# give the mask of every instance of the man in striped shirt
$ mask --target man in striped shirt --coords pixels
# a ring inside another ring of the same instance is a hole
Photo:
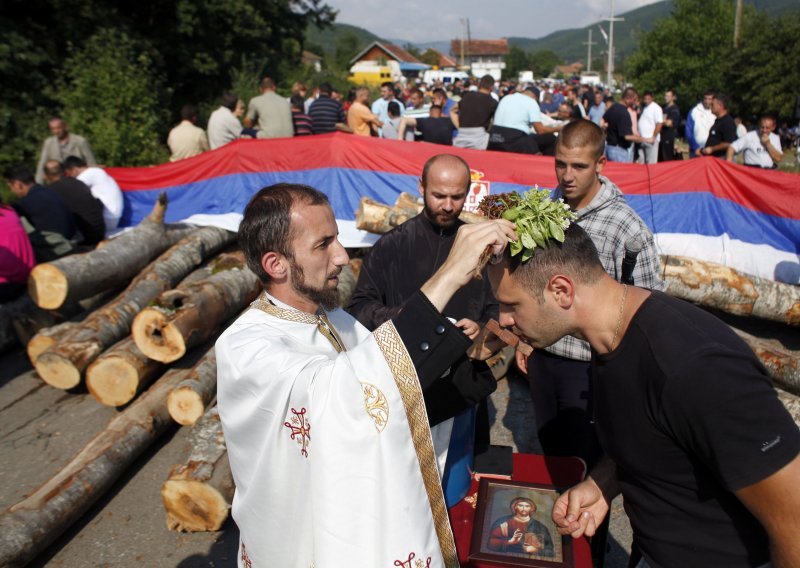
[[[308,113],[312,122],[312,128],[313,134],[324,134],[338,131],[351,132],[347,126],[345,114],[340,102],[331,97],[333,89],[330,83],[325,82],[319,85],[319,97],[310,105]]]

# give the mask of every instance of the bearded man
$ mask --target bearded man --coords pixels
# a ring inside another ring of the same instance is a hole
[[[424,199],[423,212],[380,237],[364,261],[348,311],[366,327],[371,330],[400,313],[406,303],[443,264],[452,248],[458,228],[464,224],[459,218],[470,187],[470,168],[464,160],[454,155],[442,154],[431,157],[424,167],[419,182],[419,192]],[[444,479],[448,506],[454,506],[466,493],[470,484],[469,469],[473,464],[473,453],[482,451],[489,443],[488,409],[483,401],[496,389],[496,381],[486,363],[473,361],[464,356],[449,371],[441,386],[426,396],[426,405],[432,425],[438,425],[434,431],[438,444],[450,445]],[[476,337],[482,325],[489,319],[498,317],[498,307],[487,279],[472,281],[454,295],[443,311],[471,340]]]
[[[262,280],[266,291],[219,338],[216,345],[218,372],[218,406],[236,490],[231,511],[240,531],[238,566],[322,567],[329,566],[394,566],[416,556],[432,567],[458,568],[458,559],[441,488],[439,460],[433,446],[424,400],[428,390],[445,388],[452,381],[441,376],[471,346],[471,341],[441,313],[456,290],[470,280],[483,250],[491,244],[498,253],[514,230],[493,224],[468,228],[453,249],[453,258],[406,302],[403,312],[370,333],[343,310],[332,309],[337,295],[338,275],[350,259],[338,239],[336,221],[326,196],[312,187],[281,183],[258,191],[246,208],[238,235],[249,267]]]

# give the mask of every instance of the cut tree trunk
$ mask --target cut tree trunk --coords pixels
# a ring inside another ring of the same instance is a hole
[[[713,263],[677,256],[666,256],[662,258],[667,291],[671,295],[704,306],[713,308],[737,315],[753,316],[795,326],[800,325],[800,287],[781,283],[742,273],[728,267]]]
[[[86,253],[72,255],[34,267],[29,277],[28,286],[29,293],[38,306],[47,309],[56,309],[67,303],[90,297],[102,291],[123,286],[154,258],[194,229],[188,225],[176,230],[168,230],[163,221],[166,205],[166,195],[162,194],[150,215],[132,230],[108,241],[104,246]]]
[[[217,377],[216,356],[212,348],[195,366],[191,374],[187,375],[169,394],[167,400],[168,410],[173,420],[184,426],[193,426],[203,415],[207,406],[216,395]]]
[[[796,424],[800,427],[800,398],[796,395],[780,389],[776,389],[780,400],[791,416]]]
[[[136,346],[133,338],[129,336],[102,353],[86,370],[86,386],[91,395],[100,403],[109,406],[122,406],[131,401],[155,379],[164,368],[163,364],[146,357]]]
[[[214,227],[205,227],[197,230],[165,252],[142,271],[123,293],[105,307],[94,312],[82,322],[58,338],[58,343],[50,347],[36,358],[35,366],[38,373],[47,383],[58,388],[69,389],[80,385],[84,371],[102,352],[129,334],[134,316],[161,293],[173,287],[206,258],[234,240],[235,233]]]
[[[754,336],[743,331],[732,327],[732,328],[749,346],[767,369],[775,384],[794,395],[800,395],[800,353],[786,349],[777,341],[764,339]]]
[[[10,508],[0,515],[0,566],[23,566],[51,543],[74,522],[83,515],[90,506],[99,499],[130,466],[172,423],[167,411],[165,401],[168,394],[192,369],[171,369],[145,393],[110,422],[107,427],[70,460],[62,469],[28,497]]]
[[[219,530],[228,516],[235,488],[228,459],[224,438],[217,407],[213,406],[193,427],[189,437],[190,453],[185,464],[174,466],[170,472],[168,479],[162,486],[161,495],[167,514],[167,527],[171,530],[190,532]]]
[[[212,266],[212,275],[203,280],[193,282],[162,293],[134,319],[131,332],[138,348],[148,357],[164,363],[169,363],[180,359],[190,348],[207,340],[214,335],[220,326],[232,318],[257,297],[262,288],[260,281],[246,266],[243,254],[239,252],[221,256]]]
[[[380,203],[368,198],[362,197],[356,215],[356,228],[377,234],[382,234],[403,223],[423,210],[423,206],[415,199],[406,197],[410,194],[401,194],[396,205],[392,206]],[[458,218],[464,222],[469,223],[481,222],[487,220],[485,217],[466,211],[462,211]]]
[[[344,266],[339,276],[338,293],[338,305],[344,307],[348,305],[355,289],[362,264],[362,259],[354,258],[349,261],[348,265]]]

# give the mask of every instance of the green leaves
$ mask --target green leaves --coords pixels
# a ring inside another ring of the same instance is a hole
[[[562,243],[565,237],[564,230],[576,216],[562,200],[552,201],[549,190],[541,190],[535,188],[521,195],[516,192],[489,196],[481,204],[480,208],[491,218],[501,217],[515,223],[518,240],[510,243],[509,248],[511,255],[515,256],[521,253],[523,263],[531,258],[536,247],[544,247],[551,239]]]

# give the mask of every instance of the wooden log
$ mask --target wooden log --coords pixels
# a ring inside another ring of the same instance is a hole
[[[754,316],[795,326],[800,325],[800,287],[773,281],[745,274],[728,267],[713,263],[677,256],[663,256],[662,263],[667,290],[670,295],[707,307],[718,309],[736,315]]]
[[[102,352],[129,334],[134,316],[161,293],[173,287],[206,258],[235,239],[235,233],[214,227],[200,228],[170,248],[140,273],[121,295],[101,309],[94,312],[82,322],[60,337],[58,342],[36,357],[35,366],[38,374],[49,384],[58,388],[69,389],[79,386],[85,370]]]
[[[779,399],[792,417],[795,423],[800,427],[800,397],[794,394],[785,391],[781,389],[776,389],[778,394]]]
[[[186,463],[174,466],[161,490],[161,496],[167,515],[167,527],[171,530],[186,532],[211,531],[219,530],[228,516],[235,489],[227,454],[224,437],[217,408],[215,405],[193,427],[189,437],[189,441],[191,450]]]
[[[101,354],[86,370],[86,385],[90,394],[100,403],[109,406],[121,406],[130,402],[164,370],[164,365],[145,356],[137,347],[132,337],[128,336]]]
[[[339,276],[338,293],[338,305],[343,307],[348,305],[355,289],[362,264],[362,260],[357,258],[352,258],[349,262],[342,270]]]
[[[148,357],[164,363],[169,363],[178,360],[192,347],[207,340],[214,335],[221,325],[229,320],[255,299],[262,289],[261,282],[246,266],[243,254],[240,252],[221,256],[212,268],[212,275],[205,279],[186,284],[160,294],[152,303],[135,317],[130,331],[138,348]]]
[[[202,417],[207,406],[216,395],[216,356],[212,349],[195,366],[191,374],[187,375],[169,394],[167,400],[167,407],[171,417],[179,424],[186,426],[192,426]]]
[[[382,234],[401,224],[422,211],[423,207],[420,203],[407,199],[398,200],[400,205],[394,207],[374,201],[368,198],[362,197],[356,215],[356,228],[377,234]],[[472,223],[486,221],[485,217],[466,211],[462,211],[458,218],[467,223]]]
[[[777,341],[760,338],[733,327],[732,328],[748,345],[765,366],[776,385],[785,390],[795,395],[800,395],[800,353],[786,349]]]
[[[150,215],[132,230],[109,241],[105,245],[87,253],[71,255],[52,262],[38,265],[31,272],[28,283],[29,293],[38,306],[47,309],[56,309],[67,303],[90,297],[102,291],[124,285],[154,258],[194,229],[185,225],[179,230],[167,231],[163,221],[166,205],[166,195],[162,194]]]
[[[57,473],[29,496],[0,514],[0,566],[23,566],[43,550],[74,522],[82,516],[91,505],[99,499],[130,466],[172,423],[166,408],[165,400],[168,393],[193,369],[171,369],[145,393],[116,417]]]

